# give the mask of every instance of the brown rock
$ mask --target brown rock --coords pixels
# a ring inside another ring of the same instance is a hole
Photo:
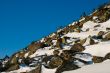
[[[59,55],[65,60],[70,60],[71,58],[71,54],[69,50],[63,50],[61,54]]]
[[[86,39],[82,39],[81,41],[80,39],[80,44],[83,45],[86,41]]]
[[[105,34],[104,40],[110,40],[110,32],[107,32],[109,33]]]
[[[110,59],[110,53],[109,53],[105,55],[104,60],[109,59]]]
[[[11,71],[19,69],[19,64],[14,64],[16,65],[11,65],[10,69],[9,67],[7,71]]]
[[[92,59],[94,63],[100,63],[104,61],[104,58],[102,57],[97,56],[93,56],[93,59]]]
[[[85,47],[80,44],[81,43],[77,43],[73,45],[70,50],[75,50],[73,51],[81,52],[85,50]]]
[[[62,65],[63,61],[59,56],[56,56],[52,57],[49,63],[49,68],[52,68],[50,69],[55,68],[59,66]]]
[[[102,36],[106,33],[104,31],[100,31],[98,34],[98,36]]]
[[[95,42],[91,37],[90,39],[90,45],[94,45],[95,43]]]
[[[59,51],[58,50],[54,50],[53,53],[55,56],[59,55]]]

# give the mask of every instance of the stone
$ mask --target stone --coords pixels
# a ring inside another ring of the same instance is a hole
[[[61,73],[65,71],[75,70],[79,68],[81,67],[79,67],[72,62],[74,61],[63,61],[62,65],[58,67],[55,73]]]
[[[110,59],[110,53],[107,53],[104,58],[104,60],[109,59]]]
[[[49,68],[54,69],[52,68],[56,68],[61,65],[62,65],[63,61],[59,56],[55,56],[53,57],[52,57],[49,63]]]
[[[53,53],[55,56],[59,55],[59,51],[58,50],[54,50]]]
[[[92,59],[94,63],[100,63],[104,61],[104,58],[102,57],[97,56],[93,56],[93,59]]]
[[[100,31],[98,34],[98,36],[102,36],[106,33],[104,31]]]
[[[73,51],[81,52],[85,50],[85,47],[80,44],[81,43],[77,43],[73,45],[70,50],[75,50]]]
[[[104,40],[107,40],[105,41],[110,40],[110,32],[108,32],[108,33],[104,35]]]
[[[16,70],[20,68],[19,65],[20,64],[14,64],[16,65],[12,65],[5,71],[11,71]]]

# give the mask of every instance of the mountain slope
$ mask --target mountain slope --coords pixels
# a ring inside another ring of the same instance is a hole
[[[53,33],[46,37],[41,39],[42,40],[32,42],[32,43],[25,48],[18,52],[14,54],[8,59],[6,59],[0,60],[0,72],[5,73],[23,73],[21,72],[28,73],[50,73],[48,72],[55,73],[71,73],[73,72],[82,73],[84,69],[85,70],[84,73],[87,72],[91,73],[92,69],[93,70],[96,70],[96,68],[100,68],[100,66],[104,66],[105,68],[100,71],[97,70],[97,71],[93,73],[96,73],[104,71],[102,72],[109,73],[110,71],[107,67],[109,67],[109,63],[110,61],[107,59],[110,59],[110,4],[107,4],[100,7],[91,14],[89,16],[85,16],[83,17],[78,21],[74,22],[71,24],[62,29],[60,29],[56,32]]]

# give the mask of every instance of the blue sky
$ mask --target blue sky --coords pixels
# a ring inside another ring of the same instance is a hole
[[[25,47],[30,43],[35,40],[37,40],[55,31],[56,31],[57,27],[62,26],[64,26],[68,24],[73,22],[73,21],[78,19],[83,12],[85,12],[89,14],[93,9],[98,7],[100,5],[108,1],[109,0],[0,0],[0,58],[5,56],[6,54],[9,55],[10,55]]]

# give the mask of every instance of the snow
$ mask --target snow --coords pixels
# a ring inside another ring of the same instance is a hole
[[[78,21],[80,22],[84,20],[85,20],[84,16],[83,18]]]
[[[79,53],[75,55],[75,59],[76,58],[86,61],[92,61],[92,57],[93,58],[91,54],[85,53]]]
[[[95,64],[86,66],[84,66],[81,68],[76,70],[70,71],[66,71],[62,73],[110,73],[110,60],[108,60],[102,63]]]
[[[45,38],[43,38],[39,41],[42,42],[43,42]]]
[[[52,55],[53,54],[54,49],[51,49],[51,47],[45,47],[45,48],[41,48],[37,50],[33,55],[30,56],[31,59],[32,57],[40,56],[40,55]],[[51,50],[50,50],[51,49]]]
[[[96,16],[94,16],[93,19],[95,20],[99,17]]]
[[[32,67],[20,67],[20,69],[8,72],[0,72],[3,73],[19,73],[28,72],[36,68]]]
[[[42,73],[55,73],[56,72],[56,68],[54,69],[48,69],[43,66],[42,67]]]
[[[88,29],[93,29],[96,24],[97,26],[97,23],[95,23],[92,21],[88,21],[85,23],[84,24],[82,28],[83,31],[86,31]]]
[[[86,46],[90,44],[90,38],[87,38],[85,44],[84,42],[83,46]]]
[[[110,52],[110,41],[108,42],[102,42],[98,44],[87,46],[86,45],[86,50],[82,51],[85,53],[89,53],[93,55],[98,56],[104,57],[106,54]]]
[[[57,41],[58,40],[52,40],[53,45],[56,45]]]
[[[63,36],[65,36],[73,38],[77,38],[84,39],[90,36],[92,36],[98,34],[98,32],[94,31],[93,32],[89,31],[90,32],[84,32],[78,33],[79,32],[69,33],[65,35]]]
[[[79,66],[77,67],[82,67],[86,65],[84,63],[79,61],[80,60],[76,60],[75,62],[74,60],[75,65]]]
[[[28,56],[29,52],[25,54],[24,57],[26,58]]]
[[[105,29],[108,28],[110,28],[110,18],[108,21],[101,23],[96,23],[92,21],[88,21],[84,23],[82,28],[80,29],[83,30],[79,33],[80,32],[69,32],[63,36],[60,37],[69,37],[71,38],[67,40],[67,45],[64,45],[63,48],[64,48],[63,50],[69,50],[76,40],[82,39],[86,39],[86,42],[82,45],[85,46],[86,49],[82,52],[85,54],[77,54],[73,57],[80,59],[84,61],[88,61],[88,62],[92,61],[92,56],[99,56],[103,57],[108,53],[110,53],[110,41],[103,42],[96,39],[96,41],[100,42],[99,43],[92,45],[90,45],[90,37],[88,36],[93,36],[98,34],[100,30],[101,31],[109,32]],[[64,72],[62,73],[110,73],[110,60],[107,60],[103,62],[98,64],[86,65],[82,62],[78,60],[76,60],[75,63],[77,65],[80,67],[83,67],[81,68],[76,70]],[[47,47],[38,49],[35,53],[29,56],[30,58],[34,58],[35,60],[39,60],[39,58],[35,58],[36,56],[47,55],[53,55],[53,51],[56,49],[52,49],[52,46]],[[29,67],[25,66],[25,67],[20,66],[20,69],[9,72],[7,73],[15,73],[28,72],[32,70],[32,69],[36,69],[33,67]],[[56,69],[57,68],[53,69],[48,69],[43,66],[42,67],[42,73],[55,73]],[[53,46],[56,45],[57,40],[52,40],[53,44]],[[24,55],[25,59],[27,57],[29,53],[28,52]],[[48,37],[52,37],[57,34],[54,33],[52,34]],[[44,42],[45,40],[45,38],[43,38],[39,41]],[[99,17],[95,16],[93,18],[94,20],[98,20],[96,19]],[[75,24],[76,23],[78,22],[73,22],[73,23],[68,26],[70,26]],[[84,20],[85,20],[85,18],[81,18],[83,19],[79,20],[80,22]],[[60,29],[56,32],[59,32],[64,29]],[[59,50],[61,54],[62,50],[61,50]],[[16,57],[18,57],[18,54],[16,54]],[[1,73],[5,73],[7,72],[3,72]],[[18,60],[21,61],[21,60],[22,59]],[[103,37],[105,37],[104,35]],[[32,64],[34,64],[33,62]],[[76,39],[73,39],[74,38]]]

